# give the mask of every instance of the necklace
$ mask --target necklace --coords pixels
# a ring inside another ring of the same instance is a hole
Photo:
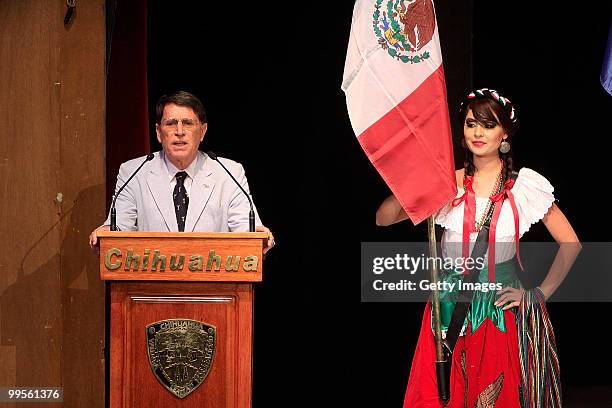
[[[480,220],[475,223],[475,231],[479,232],[483,226],[488,224],[490,222],[494,209],[494,204],[490,198],[492,196],[501,192],[503,185],[503,174],[504,166],[502,161],[502,165],[493,188],[489,196],[489,200],[487,200],[487,204],[485,210],[484,210]],[[465,175],[464,178],[464,191],[466,190],[465,185]]]

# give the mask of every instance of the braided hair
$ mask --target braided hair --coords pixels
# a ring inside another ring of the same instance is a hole
[[[502,96],[496,91],[483,88],[470,92],[461,104],[460,111],[460,120],[463,128],[468,111],[471,108],[474,118],[481,123],[490,122],[494,122],[501,126],[508,135],[508,142],[518,129],[519,125],[518,119],[514,105],[506,98]],[[464,169],[465,167],[465,175],[473,176],[475,172],[475,168],[473,160],[473,154],[468,148],[462,135],[461,142],[465,152]],[[510,150],[507,154],[499,152],[499,156],[504,165],[504,170],[503,181],[511,177],[514,170],[513,165],[512,154]]]

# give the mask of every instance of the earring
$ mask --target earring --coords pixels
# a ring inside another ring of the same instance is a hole
[[[503,154],[505,154],[509,152],[511,148],[511,146],[509,142],[504,139],[501,143],[499,149],[499,151]]]

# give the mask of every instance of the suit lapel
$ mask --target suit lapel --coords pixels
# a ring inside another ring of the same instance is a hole
[[[187,213],[187,217],[185,225],[185,231],[194,231],[196,225],[211,195],[215,185],[215,182],[212,176],[213,173],[210,164],[210,159],[202,153],[199,153],[196,174],[192,184],[189,199],[189,204]]]
[[[156,165],[152,165],[151,169],[147,175],[147,183],[154,200],[162,216],[169,231],[175,232],[178,231],[178,225],[176,219],[176,215],[174,208],[167,171],[164,167],[164,163],[160,153],[160,155],[156,155]]]

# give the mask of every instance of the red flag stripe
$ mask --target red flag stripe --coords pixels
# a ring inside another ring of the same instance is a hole
[[[362,148],[415,224],[419,223],[455,197],[457,192],[454,174],[452,142],[449,124],[443,69],[441,65],[416,89],[395,107],[363,132],[358,138]]]

